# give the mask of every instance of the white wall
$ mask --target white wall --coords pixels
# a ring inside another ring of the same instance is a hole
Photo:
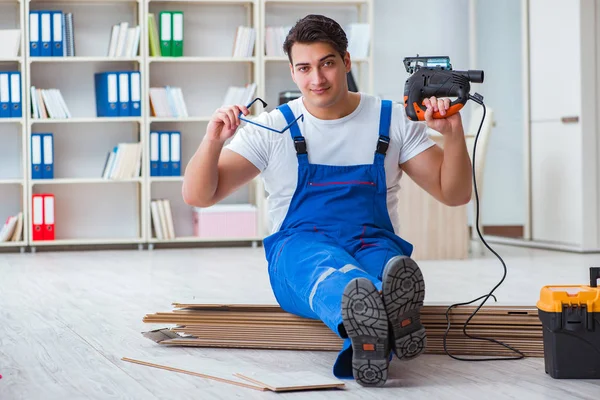
[[[482,206],[482,220],[484,225],[521,225],[525,223],[525,197],[523,179],[523,148],[521,84],[521,0],[507,0],[502,2],[476,1],[476,68],[485,70],[485,80],[483,84],[472,84],[472,92],[483,94],[486,105],[494,108],[497,124],[489,143]],[[465,70],[470,68],[469,39],[469,0],[442,1],[438,0],[422,3],[405,0],[376,0],[374,8],[374,46],[375,70],[374,93],[383,97],[399,101],[403,98],[404,83],[407,77],[402,61],[406,56],[425,55],[448,55],[454,69]],[[463,115],[465,130],[469,125],[469,114],[467,106]]]

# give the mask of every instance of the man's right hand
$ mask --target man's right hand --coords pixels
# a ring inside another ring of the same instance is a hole
[[[238,116],[242,112],[244,116],[248,115],[249,111],[245,105],[233,105],[231,106],[225,106],[218,109],[213,114],[207,127],[206,138],[210,140],[215,140],[223,143],[234,135],[241,122]]]

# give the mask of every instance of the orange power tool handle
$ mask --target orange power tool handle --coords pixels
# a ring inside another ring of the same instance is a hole
[[[455,102],[455,104],[451,104],[445,115],[441,115],[438,111],[433,113],[433,119],[443,119],[455,114],[461,110],[464,106],[464,104],[460,102]],[[417,116],[419,121],[425,121],[425,112],[427,108],[424,105],[420,106],[414,101],[413,103],[414,110]],[[404,96],[404,102],[406,108],[407,106],[408,96]]]

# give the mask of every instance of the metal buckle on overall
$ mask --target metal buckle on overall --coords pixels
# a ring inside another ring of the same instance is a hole
[[[307,154],[307,148],[306,143],[304,137],[294,137],[294,145],[298,154]]]
[[[390,140],[389,137],[383,136],[379,136],[378,142],[377,144],[377,148],[376,152],[385,155],[388,149]]]

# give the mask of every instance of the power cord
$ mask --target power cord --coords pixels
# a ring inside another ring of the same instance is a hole
[[[481,95],[477,93],[473,95],[469,94],[469,98],[483,107],[483,116],[474,141],[472,163],[473,182],[475,195],[475,209],[476,209],[474,225],[482,242],[500,261],[503,267],[503,276],[496,286],[486,295],[481,296],[468,302],[454,304],[448,307],[446,314],[447,328],[444,334],[443,341],[443,345],[445,353],[452,358],[461,361],[489,361],[512,360],[518,360],[526,357],[522,352],[510,346],[495,339],[480,337],[472,335],[467,332],[467,326],[471,320],[487,301],[492,297],[497,301],[493,294],[496,290],[505,280],[507,273],[507,268],[505,263],[498,253],[491,248],[485,240],[479,228],[479,198],[478,194],[475,170],[476,151],[477,143],[486,115],[486,108]],[[450,354],[447,348],[447,338],[451,325],[449,318],[449,313],[452,308],[471,304],[482,299],[484,299],[481,303],[468,318],[463,326],[463,331],[464,335],[471,339],[491,342],[502,346],[518,354],[518,356],[510,357],[465,358]]]

